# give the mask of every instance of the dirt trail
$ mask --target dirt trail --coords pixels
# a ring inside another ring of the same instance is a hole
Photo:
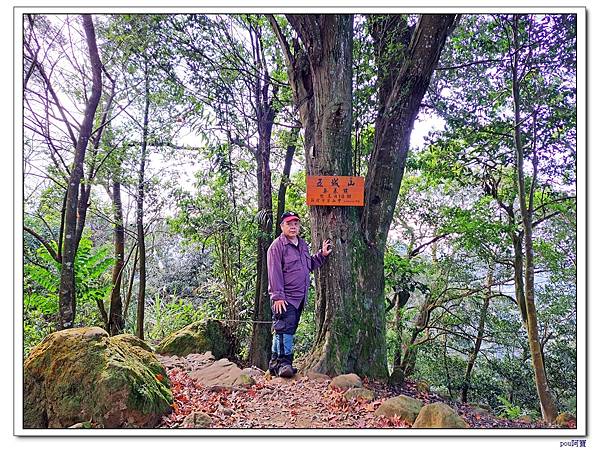
[[[250,428],[300,428],[304,429],[321,428],[410,428],[409,424],[397,418],[375,416],[374,411],[388,398],[401,394],[420,399],[425,403],[445,401],[436,395],[417,391],[415,383],[405,382],[402,388],[392,388],[384,384],[363,379],[364,387],[375,392],[375,399],[371,401],[354,399],[346,400],[343,392],[330,388],[328,379],[311,379],[297,375],[292,379],[272,378],[268,376],[259,377],[257,384],[249,388],[235,387],[204,387],[190,378],[185,370],[175,368],[168,371],[175,400],[173,413],[164,417],[160,428],[179,428],[187,415],[194,412],[202,412],[210,417],[211,428],[245,429]],[[450,404],[467,422],[471,428],[536,428],[544,426],[539,423],[526,423],[522,421],[511,421],[477,413],[468,405]]]

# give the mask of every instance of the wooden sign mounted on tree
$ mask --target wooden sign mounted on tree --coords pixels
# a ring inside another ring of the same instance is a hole
[[[307,176],[306,184],[307,188],[306,203],[310,206],[322,206],[326,205],[341,206],[364,206],[364,177],[350,176]]]

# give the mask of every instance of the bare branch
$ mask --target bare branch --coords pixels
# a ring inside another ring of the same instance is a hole
[[[57,253],[47,241],[40,235],[32,229],[25,225],[24,224],[23,229],[34,237],[45,247],[48,252],[56,262],[61,263],[61,259],[59,257]]]

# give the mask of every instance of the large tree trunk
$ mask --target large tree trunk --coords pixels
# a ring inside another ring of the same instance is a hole
[[[94,117],[100,100],[102,88],[101,71],[101,63],[96,42],[96,38],[91,15],[85,14],[82,18],[88,48],[92,71],[92,91],[86,106],[75,150],[75,155],[67,189],[63,239],[62,246],[62,261],[60,279],[59,304],[59,329],[71,328],[74,324],[76,306],[75,279],[75,269],[74,264],[78,246],[77,233],[77,214],[80,184],[83,177],[83,167],[87,145],[91,135]]]
[[[306,56],[298,61],[294,96],[299,107],[301,119],[304,128],[305,154],[308,175],[351,175],[352,77],[352,43],[353,17],[349,15],[303,15],[287,17],[299,35],[306,50]],[[358,355],[364,351],[362,344],[370,346],[369,353],[376,353],[376,347],[384,347],[384,341],[378,343],[377,334],[368,332],[372,327],[373,309],[378,306],[357,301],[355,280],[357,276],[354,263],[355,249],[362,246],[358,225],[359,221],[358,208],[350,208],[328,206],[310,208],[310,218],[314,250],[326,238],[332,239],[335,249],[326,265],[319,270],[316,277],[316,297],[315,314],[317,325],[317,333],[312,350],[302,365],[317,371],[333,375],[347,371],[355,371]],[[372,367],[379,375],[383,374],[382,367]],[[357,373],[364,374],[364,369],[359,367]],[[302,98],[309,91],[311,96]]]
[[[524,286],[527,316],[527,324],[528,339],[535,376],[536,387],[540,401],[542,413],[544,420],[551,423],[555,421],[557,414],[556,405],[547,381],[537,323],[537,313],[535,304],[534,283],[534,273],[533,230],[532,226],[533,212],[533,194],[536,183],[537,163],[534,148],[533,163],[533,172],[530,190],[525,187],[524,154],[521,133],[520,70],[519,61],[521,49],[518,36],[519,23],[519,15],[514,15],[512,24],[514,51],[512,58],[512,90],[514,113],[514,138],[518,184],[519,203],[523,224],[523,241],[525,256],[525,264],[524,271],[525,277]]]
[[[137,192],[137,208],[136,221],[139,261],[139,278],[136,329],[136,336],[141,339],[144,339],[145,292],[146,284],[146,254],[144,228],[144,224],[143,220],[144,216],[145,178],[145,170],[147,147],[150,98],[148,66],[147,59],[145,62],[145,100],[143,121],[141,150]]]
[[[422,99],[446,38],[454,24],[455,16],[426,15],[422,17],[413,33],[408,48],[404,48],[383,32],[374,31],[384,55],[377,60],[380,78],[378,82],[380,105],[376,126],[376,136],[367,176],[364,208],[327,206],[310,208],[313,243],[318,244],[324,239],[332,239],[335,248],[327,263],[316,276],[317,295],[316,306],[317,334],[315,344],[303,365],[331,375],[349,371],[378,378],[387,378],[384,310],[383,255],[404,168],[411,130]],[[304,129],[307,175],[351,175],[352,167],[351,129],[352,81],[352,15],[287,15],[304,46],[294,45],[294,54],[273,18],[271,23],[285,53],[292,90]],[[377,19],[384,29],[406,34],[406,21],[396,15]]]

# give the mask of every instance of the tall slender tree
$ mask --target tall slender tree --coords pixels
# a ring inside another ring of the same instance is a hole
[[[102,91],[102,66],[99,55],[94,28],[91,15],[87,14],[82,16],[82,21],[88,47],[92,74],[92,92],[86,104],[83,120],[80,128],[72,167],[67,189],[65,205],[64,236],[62,251],[63,258],[61,268],[60,297],[60,328],[69,328],[73,326],[76,308],[74,262],[78,244],[78,228],[82,230],[83,224],[78,224],[78,212],[80,183],[83,177],[84,160],[94,121],[94,117],[99,103]]]
[[[524,273],[524,293],[527,317],[527,328],[530,348],[535,375],[536,385],[544,419],[549,422],[554,422],[557,415],[555,402],[548,385],[539,333],[534,291],[535,287],[534,277],[535,263],[534,258],[533,237],[534,194],[537,182],[539,158],[537,144],[537,137],[534,130],[531,145],[533,172],[529,189],[525,185],[524,152],[524,144],[521,132],[522,122],[521,81],[530,69],[526,64],[522,64],[522,56],[523,48],[528,42],[523,40],[523,28],[527,26],[527,21],[518,15],[513,15],[510,27],[512,37],[511,41],[513,45],[510,66],[512,82],[512,90],[515,162],[516,163],[519,207],[522,218],[525,262]]]
[[[509,238],[515,297],[527,334],[536,385],[544,419],[550,423],[556,416],[556,406],[547,380],[539,328],[535,291],[535,229],[562,212],[560,204],[573,198],[575,147],[575,18],[571,15],[496,15],[492,16],[470,16],[461,35],[483,30],[472,47],[478,49],[475,54],[465,52],[464,46],[453,43],[437,85],[448,89],[456,82],[463,84],[465,79],[472,81],[476,94],[456,91],[456,96],[445,98],[438,90],[437,109],[449,124],[446,136],[451,138],[431,147],[444,148],[444,160],[451,161],[454,156],[461,164],[462,180],[472,180],[483,188],[483,194],[496,202],[503,222],[502,230]],[[446,113],[453,110],[452,118]]]
[[[54,171],[65,181],[60,230],[56,250],[36,232],[25,225],[25,230],[41,241],[55,260],[61,264],[61,278],[59,294],[59,328],[68,328],[74,325],[76,307],[75,258],[82,235],[90,202],[91,187],[103,160],[97,157],[102,134],[110,118],[114,93],[114,83],[100,110],[103,87],[103,68],[98,48],[95,29],[91,15],[85,14],[80,17],[84,39],[83,48],[74,41],[72,32],[66,40],[61,29],[55,29],[48,18],[34,15],[26,15],[27,22],[24,60],[27,69],[24,76],[26,128],[43,139],[48,147],[50,158],[54,165]],[[52,70],[64,54],[69,54],[69,60],[78,76],[81,76],[81,86],[75,88],[76,92],[69,91],[73,86],[66,87],[61,84],[66,72]],[[76,113],[65,107],[66,101],[64,97],[83,99],[84,108],[80,124],[76,118]],[[59,134],[63,132],[73,149],[73,161],[68,166],[64,156],[64,144]],[[88,63],[81,65],[74,63],[78,58],[77,49],[85,53]],[[40,80],[43,91],[34,91],[31,87],[33,79]],[[74,25],[71,16],[65,16],[64,27],[69,30]]]

